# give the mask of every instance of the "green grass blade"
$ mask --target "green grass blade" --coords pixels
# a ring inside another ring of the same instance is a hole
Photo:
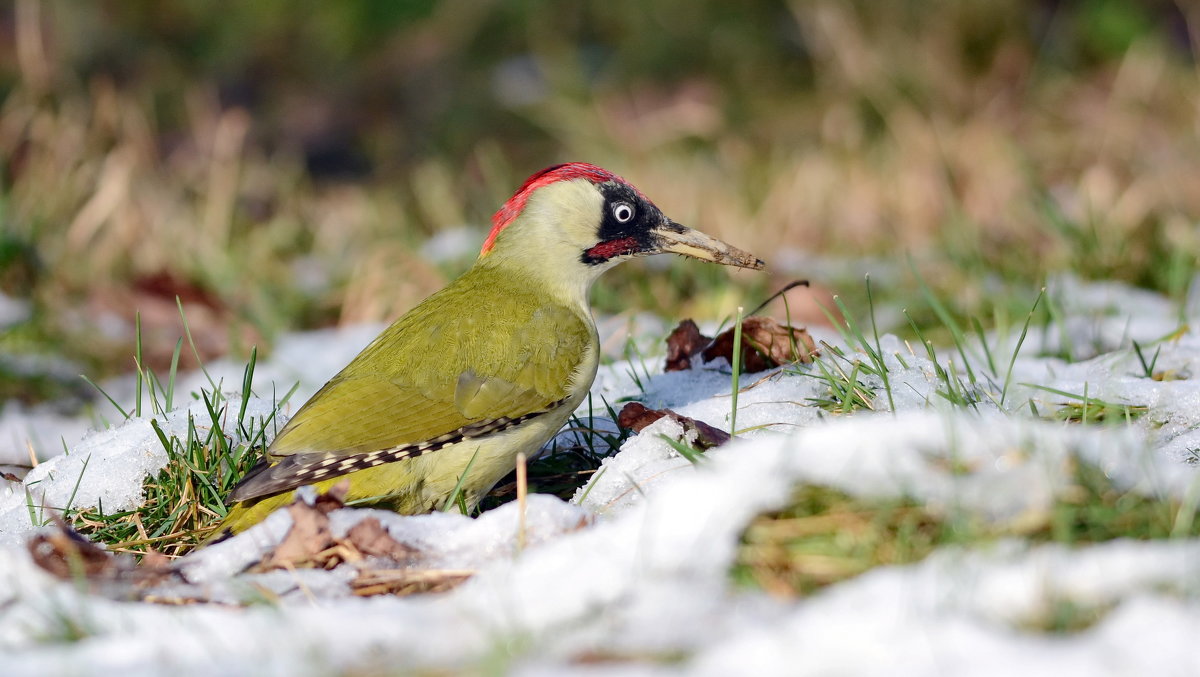
[[[214,381],[204,365],[192,335],[180,297],[176,295],[176,302],[179,314],[183,325],[186,338],[199,367],[205,376],[214,392],[219,392],[218,384]]]
[[[125,420],[129,420],[131,417],[130,413],[123,409],[106,391],[93,381],[87,375],[81,375],[81,378],[103,395],[122,416]]]
[[[240,406],[237,418],[239,427],[244,433],[246,430],[243,422],[249,400],[252,394],[251,390],[257,355],[257,346],[251,348],[249,359],[245,367],[242,385]]]
[[[987,365],[990,372],[993,378],[998,378],[994,357],[988,345],[983,327],[977,317],[973,316],[971,318],[972,324],[980,340],[980,343],[984,352]]]
[[[37,505],[37,513],[35,513],[35,506],[32,494],[28,486],[22,485],[26,499],[26,503],[31,525],[38,527],[44,526],[46,523],[44,520],[44,505]]]
[[[875,345],[875,349],[872,359],[877,360],[878,371],[888,398],[889,410],[895,415],[895,404],[892,389],[890,383],[888,370],[883,358],[881,343],[876,319],[869,273],[865,278],[869,314],[872,327]]]
[[[1006,401],[1006,397],[1011,383],[1012,375],[1015,363],[1025,340],[1030,326],[1037,308],[1046,291],[1044,286],[1040,291],[1024,322],[1018,341],[1010,358],[1000,399],[1000,406],[1003,407]]]
[[[85,473],[89,465],[91,456],[89,454],[83,461],[82,467],[79,475],[76,480],[66,505],[63,509],[64,517],[69,518],[70,512]]]
[[[209,414],[212,425],[210,429],[210,439],[215,437],[218,447],[218,453],[224,456],[228,456],[230,452],[228,440],[222,432],[218,402],[219,396],[215,395],[210,399],[208,392],[202,392],[202,399]]]
[[[578,505],[582,505],[592,490],[596,485],[607,470],[609,466],[604,466],[599,469],[594,476],[576,504]]]
[[[173,410],[173,398],[177,376],[180,357],[184,339],[180,337],[177,342],[173,352],[169,370],[167,387],[164,394],[166,412]]]
[[[141,324],[140,311],[135,312],[135,361],[136,369],[135,402],[134,409],[136,417],[142,418],[142,405],[143,383],[144,378],[143,357],[142,329]]]
[[[910,257],[909,265],[924,297],[939,319],[950,332],[957,351],[962,359],[964,369],[973,385],[977,382],[971,365],[973,361],[967,353],[969,348],[967,344],[965,334],[959,324],[953,317],[947,308],[928,285]]]
[[[706,459],[700,452],[678,440],[676,440],[664,434],[660,434],[659,437],[693,465],[701,465]]]
[[[443,504],[441,512],[449,512],[452,507],[459,506],[462,514],[466,515],[465,503],[462,499],[462,490],[466,480],[479,454],[478,447],[468,462],[458,480],[454,488]]]

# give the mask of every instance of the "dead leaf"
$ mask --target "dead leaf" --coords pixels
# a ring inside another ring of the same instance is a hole
[[[631,402],[624,405],[618,416],[617,423],[622,428],[631,430],[636,433],[640,433],[644,428],[666,415],[665,410],[650,410],[640,403],[636,402]]]
[[[796,362],[809,363],[819,354],[814,341],[805,329],[782,324],[773,318],[762,316],[753,316],[742,319],[742,356],[744,373],[753,373]],[[706,361],[722,357],[733,364],[734,328],[730,328],[718,335],[701,354]]]
[[[702,450],[722,445],[731,439],[729,434],[704,422],[681,415],[669,409],[655,410],[646,408],[642,403],[630,402],[624,406],[618,416],[618,425],[624,428],[639,432],[647,426],[665,416],[671,418],[681,424],[685,430],[694,430],[697,434],[696,443]]]
[[[320,512],[326,515],[335,510],[344,507],[345,503],[345,499],[349,492],[350,488],[350,483],[348,479],[344,479],[331,487],[325,492],[317,495],[313,503],[313,507]]]
[[[396,541],[383,526],[377,518],[368,517],[357,524],[347,532],[345,541],[364,555],[388,558],[397,562],[410,561],[418,551],[410,546]]]
[[[376,517],[367,517],[352,527],[343,538],[334,538],[329,527],[329,513],[341,507],[348,488],[342,483],[317,498],[312,505],[300,499],[286,507],[293,518],[293,525],[280,544],[252,570],[258,572],[274,569],[317,568],[332,569],[343,563],[351,563],[360,570],[351,585],[354,595],[365,596],[384,594],[405,595],[448,590],[469,578],[473,571],[450,571],[409,568],[380,568],[377,562],[394,562],[400,564],[413,564],[418,560],[419,550],[396,541]],[[374,561],[365,560],[369,556],[381,559]]]
[[[334,500],[340,508],[341,501],[335,497],[331,500],[320,500],[329,493],[320,495],[313,506],[299,499],[286,507],[293,520],[293,524],[277,547],[261,560],[255,568],[256,571],[266,571],[278,568],[312,568],[318,561],[318,555],[328,550],[335,545],[329,525],[328,513],[332,511]]]
[[[384,558],[401,563],[415,561],[418,550],[394,540],[377,518],[367,517],[351,528],[343,538],[335,538],[330,530],[329,513],[344,506],[343,501],[349,490],[348,482],[341,482],[325,493],[318,495],[312,504],[298,499],[286,508],[293,519],[293,524],[278,546],[259,562],[253,569],[259,572],[280,568],[318,568],[331,569],[345,562],[360,563],[368,556]]]
[[[782,324],[773,318],[762,316],[751,316],[743,319],[742,328],[743,373],[753,373],[795,362],[809,363],[819,354],[814,341],[805,329]],[[706,361],[724,357],[731,365],[733,361],[734,329],[730,328],[713,339],[703,335],[692,320],[688,319],[681,322],[667,338],[667,356],[664,371],[679,371],[691,368],[695,357],[700,356]]]
[[[672,332],[667,339],[667,353],[664,371],[668,372],[686,370],[692,367],[692,358],[711,343],[712,339],[702,334],[693,320],[685,318]]]
[[[169,559],[153,550],[144,555],[140,564],[130,556],[119,556],[93,543],[77,532],[61,518],[55,517],[54,529],[41,532],[28,540],[27,547],[33,561],[42,569],[62,580],[84,580],[93,585],[119,584],[114,587],[122,591],[119,596],[136,596],[138,590],[155,585],[176,574]]]
[[[57,520],[56,530],[40,533],[31,538],[27,546],[33,561],[44,570],[61,579],[67,580],[81,578],[90,579],[112,579],[116,577],[117,567],[115,558],[106,550],[97,546],[73,530],[64,522]]]

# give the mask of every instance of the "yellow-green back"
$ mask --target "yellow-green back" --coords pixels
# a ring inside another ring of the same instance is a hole
[[[482,420],[516,417],[543,410],[590,386],[595,365],[585,375],[575,373],[587,358],[595,331],[590,318],[577,308],[552,303],[525,284],[488,266],[476,266],[449,286],[431,296],[393,324],[303,406],[270,446],[272,457],[314,452],[360,453],[407,443],[419,443]]]

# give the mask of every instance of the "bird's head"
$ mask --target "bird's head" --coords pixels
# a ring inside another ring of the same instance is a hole
[[[549,275],[582,282],[584,291],[599,274],[618,263],[634,257],[663,253],[674,253],[721,264],[762,270],[764,263],[750,254],[671,220],[643,194],[619,176],[591,164],[570,163],[549,167],[531,176],[493,216],[493,227],[481,251],[480,262],[497,263],[515,262],[526,268],[532,267]]]

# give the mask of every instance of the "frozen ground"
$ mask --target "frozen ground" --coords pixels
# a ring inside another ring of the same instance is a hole
[[[1066,484],[1072,457],[1095,463],[1122,489],[1195,503],[1200,442],[1200,331],[1200,292],[1183,309],[1136,289],[1063,280],[1050,290],[1062,311],[1062,323],[1029,333],[1002,403],[999,399],[1018,330],[987,342],[1002,368],[984,377],[982,347],[967,348],[981,385],[967,387],[975,406],[952,406],[928,357],[885,335],[895,414],[878,380],[866,379],[880,413],[829,414],[808,402],[827,391],[811,372],[744,375],[736,426],[752,430],[694,467],[661,438],[684,435],[676,423],[662,419],[625,444],[572,503],[538,495],[527,505],[524,549],[517,548],[518,506],[510,503],[475,519],[443,514],[414,517],[347,509],[333,514],[336,533],[370,513],[378,516],[395,539],[418,548],[428,566],[479,571],[469,582],[447,593],[402,598],[350,596],[352,570],[238,573],[279,540],[292,519],[282,511],[251,531],[182,559],[186,582],[161,593],[237,602],[273,593],[275,604],[170,606],[123,601],[51,579],[32,564],[23,545],[33,527],[25,491],[52,505],[127,507],[139,500],[142,478],[166,460],[145,419],[70,442],[71,453],[40,464],[24,481],[0,490],[0,642],[6,674],[251,675],[406,674],[419,671],[548,675],[863,675],[1200,675],[1200,657],[1191,643],[1200,627],[1200,540],[1116,541],[1077,548],[1009,540],[987,546],[941,549],[916,565],[877,568],[800,600],[784,601],[732,585],[729,573],[740,534],[755,515],[778,506],[802,483],[827,485],[863,497],[911,496],[935,511],[952,507],[993,523],[1016,523],[1044,511]],[[729,374],[719,365],[662,375],[654,359],[604,367],[593,391],[611,401],[628,395],[728,429],[731,400]],[[375,328],[297,336],[260,369],[250,412],[268,413],[272,391],[284,392],[299,378],[303,398],[369,339]],[[1058,423],[1032,417],[1031,406],[1046,414],[1070,399],[1025,383],[1148,408],[1137,421],[1100,426]],[[1076,632],[1052,634],[1028,629],[1050,609],[1061,603],[1106,610],[1096,624]],[[1148,379],[1130,341],[1149,347],[1142,350],[1166,380]],[[168,433],[185,425],[186,411],[159,418]],[[938,363],[963,365],[959,352],[946,350]],[[226,384],[240,383],[240,365],[227,365]],[[1042,351],[1074,358],[1037,357]]]

